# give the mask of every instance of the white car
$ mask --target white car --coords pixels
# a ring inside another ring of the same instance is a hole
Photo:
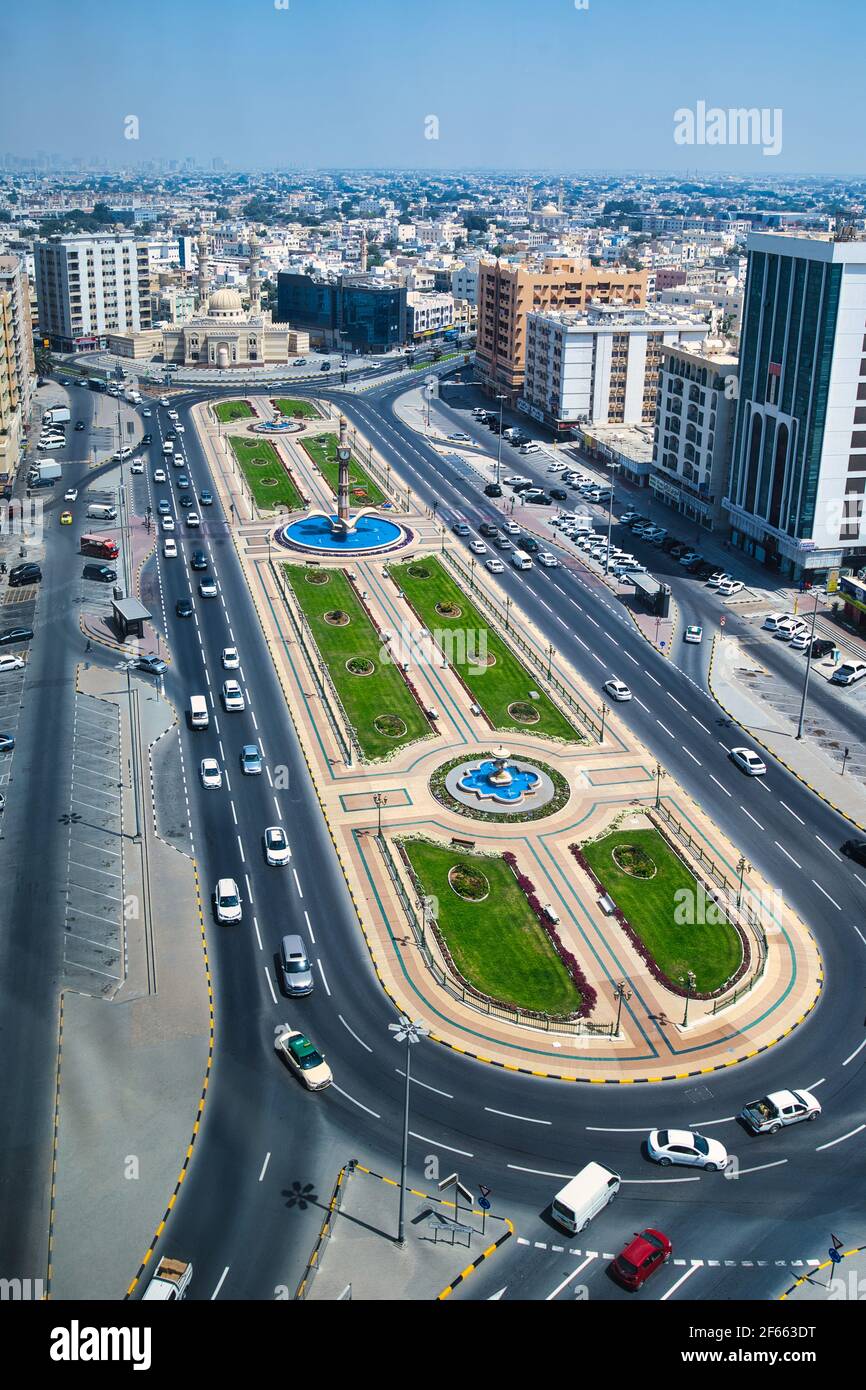
[[[114,452],[112,456],[113,461],[123,461],[132,455],[132,449],[129,447],[124,447]]]
[[[222,665],[224,669],[238,669],[240,665],[238,649],[233,646],[227,646],[222,651]]]
[[[614,701],[621,702],[631,701],[633,697],[632,693],[626,684],[620,680],[615,678],[610,678],[604,683],[603,688]]]
[[[212,757],[208,757],[201,760],[200,767],[200,776],[202,784],[205,788],[218,789],[222,787],[222,771],[216,759]]]
[[[38,442],[38,448],[42,450],[54,450],[63,448],[65,444],[65,440],[61,438],[49,438],[41,437]]]
[[[806,631],[805,624],[798,620],[793,619],[785,619],[778,623],[773,634],[775,640],[788,641],[792,640],[795,635]]]
[[[518,523],[514,522],[512,519],[503,523],[502,528],[503,532],[508,535],[516,535],[521,533],[521,529]]]
[[[733,581],[734,576],[725,572],[717,572],[711,576],[707,581],[707,587],[716,588],[723,582]]]
[[[143,418],[152,418],[152,410],[146,407],[142,412]]]
[[[200,527],[200,519],[197,513],[191,511],[186,513],[185,518],[185,523],[188,528],[194,529]]]
[[[164,469],[160,468],[154,469],[153,479],[154,483],[166,483],[167,477]]]
[[[169,536],[164,541],[163,553],[165,558],[177,558],[178,553],[177,544],[174,538]]]
[[[64,500],[68,502],[74,502],[77,500],[78,492],[77,488],[72,487],[67,489],[64,495]]]
[[[183,434],[185,431],[185,426],[181,423],[176,421],[175,425],[175,429],[178,434]]]
[[[201,597],[214,598],[218,597],[218,588],[215,580],[211,578],[205,578],[199,581],[198,589]]]
[[[488,553],[488,549],[485,543],[480,540],[473,539],[470,543],[470,549],[474,554],[483,555]]]
[[[264,842],[266,862],[273,866],[284,866],[288,864],[291,857],[291,852],[286,834],[282,827],[278,826],[267,827],[264,833]]]
[[[170,406],[170,401],[168,397],[162,396],[159,401],[160,406],[167,408]]]
[[[222,688],[222,697],[224,708],[228,711],[243,711],[245,707],[245,701],[242,689],[237,681],[232,678],[224,682]]]
[[[0,657],[0,672],[14,670],[23,669],[25,664],[23,657],[3,653]]]
[[[540,565],[546,568],[553,568],[558,567],[559,563],[558,559],[553,553],[546,551],[540,551],[537,555],[537,560]]]
[[[752,750],[744,747],[736,747],[731,749],[731,756],[736,765],[748,775],[757,776],[765,775],[767,771],[766,763]]]
[[[454,432],[447,436],[448,440],[452,442],[470,442],[470,436],[463,432]]]
[[[790,649],[799,651],[805,650],[809,647],[812,639],[810,633],[807,629],[803,628],[795,633],[792,638],[790,644]]]
[[[164,532],[171,532],[175,530],[175,525],[174,518],[170,515],[165,515],[161,517],[161,524]]]
[[[744,1107],[739,1116],[754,1134],[776,1134],[781,1128],[806,1120],[815,1120],[820,1116],[822,1109],[819,1101],[807,1090],[784,1090],[767,1094],[762,1099],[749,1103]]]
[[[504,565],[498,558],[492,557],[485,562],[487,568],[491,573],[500,574],[504,572]]]
[[[130,470],[131,474],[136,475],[144,474],[144,463],[143,459],[139,458],[133,460],[130,466]]]
[[[765,618],[762,624],[762,629],[774,632],[780,624],[791,620],[788,615],[781,613],[772,613]]]
[[[675,1164],[700,1167],[708,1171],[724,1171],[729,1161],[727,1150],[718,1140],[707,1138],[692,1130],[651,1130],[647,1140],[648,1156],[663,1167]]]
[[[702,642],[702,627],[699,625],[688,625],[685,630],[683,639],[686,643],[699,644]]]
[[[221,923],[239,922],[242,918],[242,906],[238,886],[234,879],[224,878],[218,881],[214,894],[214,903],[217,921]]]
[[[168,409],[168,415],[171,420],[176,423],[179,419],[179,415],[177,411],[173,409]]]
[[[733,580],[729,580],[720,582],[717,588],[717,592],[725,598],[733,596],[743,590],[744,586],[743,581]]]
[[[522,483],[529,483],[533,480],[523,475],[510,475],[503,478],[502,482],[507,485],[513,487]]]

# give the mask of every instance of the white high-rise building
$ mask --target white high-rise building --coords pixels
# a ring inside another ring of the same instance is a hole
[[[37,242],[35,249],[36,286],[40,333],[54,349],[65,352],[83,351],[104,346],[107,333],[131,333],[151,328],[149,258],[148,243],[126,235],[98,235],[76,234]]]
[[[738,357],[726,351],[697,350],[667,345],[663,352],[656,416],[653,468],[648,484],[658,499],[707,529],[727,529],[727,516],[722,506],[727,487],[737,390]]]

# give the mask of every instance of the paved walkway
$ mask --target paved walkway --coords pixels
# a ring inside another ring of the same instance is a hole
[[[754,741],[771,753],[812,790],[862,829],[866,829],[866,788],[856,776],[845,774],[839,761],[822,753],[810,731],[817,727],[813,718],[805,724],[806,738],[796,739],[796,718],[779,712],[756,692],[747,688],[750,673],[762,671],[759,663],[735,638],[714,638],[708,678],[709,690],[726,714],[744,729]],[[819,670],[812,679],[822,678]]]

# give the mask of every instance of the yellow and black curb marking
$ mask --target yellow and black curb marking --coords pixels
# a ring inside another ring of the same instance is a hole
[[[725,715],[751,739],[760,746],[802,784],[835,812],[861,831],[866,831],[866,825],[860,823],[853,816],[837,805],[827,796],[813,785],[792,766],[788,763],[772,748],[761,740],[752,729],[746,726],[732,714],[717,696],[712,685],[712,675],[718,637],[714,635],[708,671],[707,682],[709,692],[715,702]]]
[[[316,1272],[321,1266],[325,1243],[333,1231],[340,1202],[342,1190],[349,1167],[345,1166],[339,1172],[328,1206],[327,1213],[320,1229],[314,1246],[295,1294],[295,1302],[305,1299],[309,1287]]]
[[[60,1101],[65,994],[61,991],[59,1005],[58,1035],[53,1122],[51,1177],[48,1234],[48,1251],[45,1294],[45,1299],[50,1298],[53,1269],[54,1229],[56,1213],[56,1192],[60,1120]]]
[[[155,1230],[152,1240],[135,1276],[128,1287],[125,1297],[130,1298],[145,1272],[175,1204],[187,1174],[200,1128],[207,1095],[214,1058],[215,1024],[213,989],[197,863],[193,859],[196,904],[205,968],[209,1015],[209,1030],[207,1063],[191,1138],[174,1188],[162,1218]]]
[[[778,1301],[786,1301],[792,1293],[803,1284],[811,1281],[814,1275],[829,1268],[831,1265],[835,1266],[837,1262],[828,1259],[812,1269],[809,1274],[800,1276],[779,1296]],[[866,1246],[859,1246],[840,1252],[840,1262],[854,1255],[866,1252]]]

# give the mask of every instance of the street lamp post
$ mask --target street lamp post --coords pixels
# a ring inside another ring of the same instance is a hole
[[[411,1046],[429,1035],[429,1030],[419,1022],[413,1022],[405,1015],[401,1015],[398,1023],[387,1025],[396,1042],[406,1042],[406,1059],[404,1105],[404,1113],[398,1229],[398,1242],[401,1246],[405,1243],[404,1222],[406,1175],[408,1156],[409,1110],[411,1059]]]
[[[133,693],[131,681],[131,671],[137,664],[136,659],[118,662],[118,669],[125,671],[127,686],[129,717],[129,728],[131,759],[131,775],[133,786],[135,821],[135,829],[133,840],[137,843],[141,838],[141,823],[138,754],[138,749],[133,709]]]
[[[606,715],[609,711],[609,708],[604,701],[601,705],[601,729],[599,742],[603,744],[604,740]]]
[[[691,994],[695,987],[696,983],[696,977],[693,971],[689,970],[685,978],[681,977],[680,978],[686,986],[685,1006],[682,1027],[685,1028],[688,1023],[688,1013]]]
[[[473,592],[474,590],[474,585],[476,562],[475,557],[470,557],[470,587]],[[443,534],[443,550],[444,548],[444,532]]]
[[[547,675],[548,681],[551,677],[552,665],[552,660],[556,653],[556,648],[552,643],[548,645],[547,654],[548,661],[547,662]]]
[[[737,899],[737,907],[739,908],[742,900],[744,879],[745,872],[751,868],[744,855],[741,855],[738,861],[737,868],[739,876],[739,883]]]
[[[806,702],[812,662],[812,651],[815,635],[815,629],[818,601],[818,594],[816,590],[812,618],[810,641],[806,665],[796,738],[801,739],[803,735]]]
[[[627,987],[626,981],[624,980],[614,986],[614,996],[617,1001],[617,1014],[615,1031],[615,1035],[619,1037],[621,1017],[623,1001],[628,1002],[632,996],[632,992]]]
[[[510,614],[511,600],[510,596],[506,596],[505,603],[505,626],[507,631],[510,631]]]
[[[609,574],[611,533],[614,498],[614,481],[616,474],[616,465],[611,463],[611,483],[608,510],[607,543],[607,552],[605,558],[605,575]]]
[[[381,841],[382,833],[382,824],[381,817],[382,807],[388,805],[388,795],[380,793],[375,793],[373,799],[377,809],[377,838]]]
[[[504,403],[507,398],[505,394],[499,393],[496,398],[500,402],[499,417],[498,451],[497,456],[496,476],[495,480],[497,485],[500,485],[501,481],[502,443],[503,413]]]
[[[655,806],[658,810],[660,806],[660,786],[661,778],[667,774],[662,768],[660,763],[657,763],[656,768],[656,793]]]

